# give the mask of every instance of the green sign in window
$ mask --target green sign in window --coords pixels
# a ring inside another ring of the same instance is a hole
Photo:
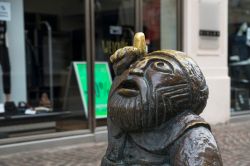
[[[96,118],[103,118],[107,117],[107,108],[108,96],[112,81],[108,64],[107,62],[96,62],[95,65],[95,71],[94,75],[95,81],[95,104]],[[81,96],[83,103],[86,116],[88,116],[87,107],[88,109],[88,96],[87,75],[87,66],[86,62],[74,62],[74,67],[76,74],[80,90]]]

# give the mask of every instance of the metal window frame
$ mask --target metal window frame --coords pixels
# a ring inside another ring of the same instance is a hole
[[[143,0],[135,0],[135,31],[138,32],[143,31]]]
[[[177,37],[176,35],[177,39],[177,50],[183,51],[183,26],[184,28],[183,23],[184,19],[183,21],[184,15],[183,16],[184,12],[184,1],[182,0],[177,0],[176,2],[177,4],[176,3],[176,8],[177,24],[177,35],[176,33]]]
[[[95,49],[95,7],[94,9],[95,1],[93,0],[85,0],[85,23],[86,29],[85,27],[86,43],[86,51],[87,69],[88,89],[88,122],[91,133],[95,132],[96,125],[95,106],[95,96],[94,75]]]

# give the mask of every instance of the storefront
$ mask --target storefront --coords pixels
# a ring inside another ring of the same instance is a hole
[[[107,97],[113,76],[113,72],[109,62],[109,56],[117,49],[131,44],[135,32],[141,31],[145,33],[149,51],[160,49],[175,49],[182,50],[182,5],[181,0],[93,0],[42,0],[38,1],[30,0],[0,0],[0,57],[1,73],[0,100],[0,145],[30,140],[46,139],[71,135],[78,135],[95,132],[96,128],[106,125],[107,103]]]
[[[249,29],[250,23],[250,18],[249,20],[250,12],[250,2],[246,0],[229,0],[229,15],[228,24],[229,28],[228,37],[228,54],[229,72],[231,79],[231,109],[232,115],[236,115],[241,114],[250,113],[250,107],[249,103],[250,95],[249,97],[250,81],[250,27]]]

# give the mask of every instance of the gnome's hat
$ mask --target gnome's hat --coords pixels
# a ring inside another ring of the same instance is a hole
[[[188,107],[190,108],[185,108],[191,110],[195,113],[199,115],[202,112],[206,105],[208,97],[209,92],[207,84],[204,76],[196,62],[190,57],[188,56],[183,52],[172,50],[159,50],[161,51],[156,51],[146,55],[147,56],[153,56],[170,57],[176,61],[180,66],[185,74],[187,79],[189,83],[190,95],[190,101]]]

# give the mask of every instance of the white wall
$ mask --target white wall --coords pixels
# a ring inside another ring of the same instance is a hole
[[[23,1],[21,0],[5,0],[5,2],[10,2],[11,4],[11,21],[7,22],[7,35],[8,39],[9,51],[11,70],[11,100],[15,101],[16,103],[20,101],[26,101],[27,97],[26,92],[27,91],[26,86],[26,76],[25,55],[24,34],[24,24]],[[0,101],[1,102],[3,102],[4,98],[5,97],[1,96]]]
[[[219,123],[223,123],[229,120],[230,116],[230,79],[228,75],[227,52],[227,40],[228,36],[227,32],[228,22],[228,0],[212,0],[214,1],[218,1],[219,11],[218,17],[219,19],[219,29],[221,34],[217,41],[218,47],[216,48],[204,48],[206,49],[200,47],[201,41],[199,34],[200,20],[199,8],[200,0],[184,0],[184,39],[183,43],[184,47],[184,51],[196,61],[201,68],[206,78],[209,88],[209,97],[207,106],[202,114],[202,115],[209,123],[214,124]],[[211,40],[206,43],[210,44]],[[206,13],[209,15],[210,13]]]

